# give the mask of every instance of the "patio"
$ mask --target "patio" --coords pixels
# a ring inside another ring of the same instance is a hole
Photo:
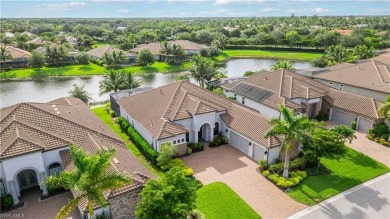
[[[40,200],[42,193],[39,189],[39,187],[32,187],[34,188],[27,189],[21,192],[20,202],[24,202],[25,206],[5,213],[0,216],[6,218],[15,217],[37,219],[37,218],[46,219],[50,219],[54,218],[58,212],[64,205],[68,203],[69,200],[73,199],[73,195],[69,192],[58,195],[41,201]],[[80,219],[81,217],[78,209],[74,209],[65,219]]]

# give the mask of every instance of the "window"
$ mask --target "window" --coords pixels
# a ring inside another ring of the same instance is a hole
[[[185,142],[185,140],[186,139],[182,138],[182,142]]]
[[[3,181],[4,180],[0,180],[0,196],[2,196],[6,194],[5,185]]]
[[[54,163],[50,165],[48,170],[48,174],[49,176],[54,175],[58,175],[62,170],[61,165],[58,163]]]
[[[236,96],[238,95],[234,94],[234,100],[238,99],[237,98]]]
[[[245,104],[245,99],[246,98],[242,97],[242,104]]]
[[[189,133],[187,131],[186,136],[186,141],[189,142]]]
[[[176,144],[176,140],[175,141],[174,139],[173,144]]]
[[[342,84],[340,84],[339,89],[339,90],[343,91],[343,89],[344,85]]]
[[[215,122],[214,133],[214,135],[218,135],[220,131],[219,128],[220,130],[219,126],[219,123],[217,122]]]

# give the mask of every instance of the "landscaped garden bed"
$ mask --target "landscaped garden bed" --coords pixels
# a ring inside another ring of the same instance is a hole
[[[390,147],[389,137],[390,135],[390,131],[388,126],[384,123],[377,123],[373,129],[369,129],[369,133],[367,136],[368,139],[376,142],[385,146]]]
[[[221,133],[219,134],[215,136],[214,136],[213,140],[209,143],[209,147],[217,147],[228,143],[229,141],[229,139],[228,138],[224,136]]]
[[[0,213],[3,213],[11,211],[24,206],[24,202],[22,202],[16,205],[13,205],[13,199],[11,195],[9,194],[7,194],[0,197],[1,209]]]

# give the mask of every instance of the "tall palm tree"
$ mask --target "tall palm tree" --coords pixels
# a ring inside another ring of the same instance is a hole
[[[123,83],[121,89],[132,89],[137,88],[141,86],[141,81],[135,78],[136,74],[137,73],[125,71],[123,73],[122,71]]]
[[[120,72],[112,70],[108,70],[110,71],[106,71],[104,76],[104,80],[99,83],[100,95],[104,94],[102,93],[107,93],[111,91],[117,92],[120,88],[122,85],[124,81],[123,75]]]
[[[164,55],[165,55],[164,57],[164,61],[168,61],[169,63],[172,53],[172,47],[168,44],[169,43],[165,41],[165,42],[162,43],[160,52]]]
[[[305,114],[294,115],[294,111],[288,108],[283,105],[280,105],[280,112],[283,119],[275,118],[271,119],[269,122],[273,127],[266,133],[265,138],[269,138],[279,136],[283,138],[281,145],[281,152],[285,151],[285,160],[283,173],[283,177],[288,178],[289,174],[289,152],[291,148],[292,144],[298,143],[298,144],[309,138],[311,131],[315,128],[319,126],[319,123],[309,120]]]
[[[12,57],[11,53],[7,50],[5,46],[1,46],[0,49],[0,60],[4,62],[4,64],[7,59],[12,59]]]
[[[387,121],[389,121],[390,123],[390,94],[388,95],[387,96],[385,101],[378,109],[379,115],[385,117],[387,117]]]
[[[217,73],[217,72],[212,62],[207,59],[200,56],[199,54],[195,54],[192,61],[193,65],[190,71],[191,72],[191,76],[197,81],[202,88],[209,84],[210,81],[214,78]]]
[[[45,182],[49,187],[54,189],[63,188],[76,192],[76,197],[61,208],[56,217],[58,219],[62,219],[78,206],[83,199],[86,199],[88,203],[88,208],[89,214],[93,219],[94,211],[93,205],[97,204],[102,207],[108,206],[108,202],[104,196],[103,192],[120,188],[127,184],[131,184],[131,179],[128,177],[119,173],[112,173],[107,169],[111,166],[111,161],[115,155],[115,149],[102,150],[102,149],[91,155],[74,145],[70,145],[70,152],[74,163],[75,169],[71,171],[64,171],[57,175],[53,175],[47,178]]]
[[[271,70],[275,70],[284,69],[295,72],[295,68],[293,68],[293,65],[291,61],[289,60],[278,60],[275,64],[271,65]]]

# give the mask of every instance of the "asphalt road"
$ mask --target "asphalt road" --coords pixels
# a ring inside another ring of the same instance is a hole
[[[358,219],[362,218],[367,219],[390,219],[390,172],[381,176],[355,187],[331,198],[291,216],[287,219],[326,219],[330,218],[338,219],[345,218]]]

